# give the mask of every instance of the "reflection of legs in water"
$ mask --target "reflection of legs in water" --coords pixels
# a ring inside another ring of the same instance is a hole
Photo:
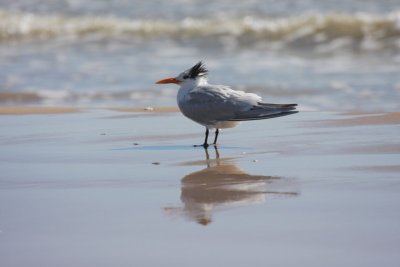
[[[210,159],[209,155],[208,151],[208,150],[209,149],[205,148],[204,149],[206,156],[206,160],[207,168],[211,167],[210,166],[210,161],[209,163]]]
[[[288,181],[284,179],[280,183],[281,177],[277,177],[260,175],[252,175],[245,172],[235,165],[235,158],[224,158],[224,152],[220,155],[218,147],[214,146],[214,152],[204,148],[204,154],[202,160],[195,162],[196,167],[194,171],[184,176],[181,180],[181,193],[180,197],[183,205],[179,210],[182,215],[202,225],[209,225],[212,221],[213,213],[228,207],[234,207],[238,205],[253,205],[259,203],[263,203],[269,195],[296,195],[298,192],[287,189]],[[199,162],[205,165],[203,170],[197,170],[197,165]]]
[[[217,146],[214,146],[216,157],[217,161],[220,157],[219,152]]]
[[[220,155],[217,147],[217,146],[214,146],[215,154],[215,160],[217,164],[218,166],[219,164]],[[206,161],[208,169],[210,166],[210,158],[209,153],[207,148],[204,148],[205,153],[206,157]]]

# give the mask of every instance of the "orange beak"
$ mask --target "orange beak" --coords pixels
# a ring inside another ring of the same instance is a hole
[[[163,79],[156,82],[156,84],[167,84],[171,83],[180,84],[180,81],[175,78],[165,78],[167,79]]]

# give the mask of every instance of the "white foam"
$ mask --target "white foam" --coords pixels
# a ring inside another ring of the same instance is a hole
[[[363,45],[366,49],[379,47],[378,43],[395,42],[400,38],[400,13],[394,13],[379,15],[362,13],[358,14],[320,14],[275,18],[259,17],[228,17],[209,19],[184,18],[180,21],[158,20],[135,20],[123,18],[86,16],[76,17],[41,15],[0,10],[0,41],[32,39],[61,38],[71,37],[79,39],[86,36],[111,37],[123,35],[138,38],[156,38],[161,37],[173,40],[179,39],[202,40],[206,38],[217,40],[234,47],[236,42],[247,44],[256,44],[260,41],[267,41],[273,46],[280,47],[283,43],[304,42],[309,45],[329,42],[325,45],[318,48],[321,52],[335,50],[347,45],[352,41],[356,42],[370,40]]]
[[[71,97],[71,93],[67,91],[63,90],[40,90],[36,92],[38,96],[39,96],[44,99],[50,99],[59,100],[66,99],[70,97]]]

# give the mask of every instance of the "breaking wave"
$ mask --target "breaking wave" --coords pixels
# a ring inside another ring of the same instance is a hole
[[[92,16],[70,17],[58,15],[41,15],[0,10],[0,43],[15,41],[60,38],[68,37],[77,39],[89,36],[98,36],[104,38],[127,37],[147,39],[152,38],[167,38],[192,41],[208,39],[215,39],[226,42],[235,41],[241,44],[250,44],[256,42],[264,42],[303,45],[327,43],[336,40],[349,41],[359,43],[367,41],[367,46],[378,46],[382,47],[393,46],[398,49],[400,45],[400,13],[396,12],[384,15],[378,15],[361,13],[351,14],[324,14],[306,15],[282,18],[260,18],[254,17],[207,19],[199,19],[187,18],[180,21],[156,20],[139,20],[109,17],[96,17]]]
[[[142,102],[148,102],[154,99],[160,98],[167,99],[175,99],[176,90],[157,90],[145,89],[147,90],[123,91],[118,91],[114,92],[110,91],[98,91],[78,92],[63,90],[47,90],[25,91],[18,92],[12,91],[0,91],[0,105],[57,105],[62,104],[75,105],[82,105],[89,106],[119,103],[120,104],[126,102],[130,104],[134,103],[139,104]]]

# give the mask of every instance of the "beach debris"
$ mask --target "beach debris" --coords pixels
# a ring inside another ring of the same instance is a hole
[[[154,111],[154,107],[148,106],[143,110],[150,111]]]
[[[138,143],[133,143],[134,146],[138,146],[140,144]]]
[[[156,165],[160,165],[160,162],[154,162],[151,164]]]
[[[259,161],[256,159],[253,160],[254,164],[255,163]]]

